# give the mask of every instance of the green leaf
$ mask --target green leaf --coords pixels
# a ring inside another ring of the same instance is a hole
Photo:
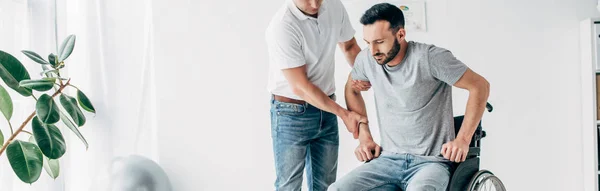
[[[50,97],[48,94],[44,94],[38,98],[36,105],[36,111],[37,115],[42,122],[46,124],[53,124],[59,121],[60,117],[59,114],[59,110],[51,96]]]
[[[43,162],[43,156],[38,146],[32,143],[26,142],[19,140],[13,140],[8,146],[6,150],[8,159],[11,166],[16,175],[24,182],[30,184],[38,180],[41,173]]]
[[[0,86],[0,110],[3,114],[9,123],[12,116],[13,110],[13,105],[12,100],[9,94],[4,88],[5,87]],[[0,147],[2,147],[4,142],[4,136],[1,130],[0,133]]]
[[[24,87],[38,91],[42,92],[45,91],[52,89],[56,80],[56,78],[54,77],[49,77],[51,78],[46,78],[34,80],[24,80],[19,83],[20,86]]]
[[[3,86],[0,86],[0,110],[8,121],[10,121],[11,118],[13,113],[13,103],[11,98],[9,94]]]
[[[1,130],[0,131],[0,147],[2,147],[4,143],[4,136]]]
[[[81,133],[77,128],[73,122],[68,118],[68,116],[61,111],[59,112],[60,114],[61,120],[67,127],[73,131],[76,135],[84,144],[87,150],[89,146],[86,140]]]
[[[32,121],[32,128],[35,139],[40,149],[44,155],[51,159],[57,159],[64,155],[66,151],[66,147],[64,139],[61,132],[55,125],[51,124],[44,124],[35,116]]]
[[[59,173],[59,160],[57,159],[50,159],[46,156],[43,156],[43,165],[44,169],[48,174],[48,175],[54,179],[55,179],[58,177]],[[34,137],[35,136],[29,136],[31,137],[27,140],[30,142],[37,145],[37,143]]]
[[[76,39],[76,36],[74,35],[69,35],[63,42],[60,49],[59,54],[59,62],[61,62],[67,59],[73,51]]]
[[[60,169],[59,160],[57,159],[49,159],[48,157],[44,156],[44,162],[43,166],[48,175],[54,179],[56,179],[59,175]]]
[[[94,113],[95,113],[95,110],[92,104],[85,94],[80,90],[78,90],[77,95],[78,102],[83,109],[89,112]]]
[[[24,50],[21,51],[21,52],[34,61],[40,64],[49,64],[48,62],[43,59],[40,55],[32,51]]]
[[[64,94],[60,94],[60,101],[63,107],[66,111],[71,117],[76,124],[80,127],[84,125],[86,121],[86,119],[82,111],[81,111],[75,98],[68,96]]]
[[[25,67],[14,57],[6,52],[0,51],[0,76],[7,86],[8,86],[16,91],[20,94],[24,96],[31,96],[32,94],[31,90],[24,87],[19,86],[19,82],[23,80],[30,79],[30,77]]]
[[[49,63],[56,68],[57,67],[59,63],[58,61],[58,57],[52,53],[49,56],[48,54]]]

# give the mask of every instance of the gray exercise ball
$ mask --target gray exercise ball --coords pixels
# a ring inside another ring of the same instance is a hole
[[[172,189],[170,182],[165,172],[158,164],[151,160],[142,156],[136,155],[125,157],[118,157],[111,161],[111,162],[97,177],[92,186],[91,190],[98,191],[171,191]]]

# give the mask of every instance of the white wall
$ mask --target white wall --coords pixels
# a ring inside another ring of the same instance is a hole
[[[490,1],[468,0],[461,1],[429,0],[427,4],[427,20],[429,32],[423,33],[408,33],[408,39],[435,44],[449,49],[460,59],[490,81],[492,89],[490,100],[497,110],[484,116],[484,126],[489,136],[483,140],[482,167],[491,170],[503,180],[509,190],[582,190],[581,144],[579,54],[578,49],[579,21],[587,17],[600,16],[596,10],[594,0],[521,0]],[[154,0],[155,57],[157,82],[159,159],[177,190],[272,190],[275,176],[269,122],[269,95],[266,89],[268,67],[264,31],[272,15],[284,0],[254,1],[240,0],[222,1]],[[352,153],[356,144],[340,125],[341,139],[339,167],[338,173],[341,177],[359,164]],[[337,94],[343,96],[342,85],[350,69],[338,51],[336,78],[338,87]],[[345,2],[358,32],[357,37],[364,48],[358,17],[365,8],[355,7],[358,0]],[[463,90],[455,90],[455,114],[464,113],[467,95]],[[366,99],[371,118],[375,115],[371,93],[367,93]]]
[[[22,182],[14,173],[4,155],[0,156],[0,184],[3,190],[16,190],[20,191],[37,190],[100,190],[111,185],[101,178],[113,171],[107,167],[115,157],[122,157],[132,154],[141,155],[151,159],[158,159],[156,140],[154,106],[153,79],[146,68],[151,68],[151,46],[149,42],[149,26],[152,21],[151,13],[148,9],[150,4],[142,0],[133,1],[107,0],[88,1],[70,0],[56,0],[56,10],[53,0],[28,0],[6,1],[0,0],[0,49],[9,52],[19,59],[27,69],[32,79],[40,78],[41,66],[22,54],[19,50],[31,50],[47,56],[50,52],[56,53],[54,25],[54,12],[58,12],[58,40],[59,44],[69,34],[77,34],[77,40],[73,54],[65,61],[66,66],[61,72],[63,77],[72,78],[71,84],[76,85],[88,96],[96,108],[97,114],[86,114],[87,122],[80,130],[89,144],[88,150],[77,137],[61,123],[56,124],[61,130],[66,142],[68,151],[60,160],[60,176],[55,181],[43,171],[39,180],[31,185]],[[15,103],[15,111],[11,120],[13,125],[20,124],[33,109],[36,103],[33,99],[20,96],[13,91],[9,91]],[[4,121],[0,127],[7,139],[10,132]],[[67,88],[62,91],[72,96],[75,92],[73,88]],[[27,141],[29,135],[22,133],[16,138]],[[24,128],[30,131],[30,125]]]

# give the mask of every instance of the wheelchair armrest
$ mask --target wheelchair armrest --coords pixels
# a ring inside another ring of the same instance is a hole
[[[470,147],[468,152],[467,154],[467,158],[470,158],[479,156],[480,152],[480,148],[478,147]]]

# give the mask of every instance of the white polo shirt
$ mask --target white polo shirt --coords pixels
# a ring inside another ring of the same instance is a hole
[[[286,0],[285,5],[279,9],[272,19],[266,31],[266,39],[269,55],[270,68],[269,75],[268,90],[273,94],[299,100],[303,100],[299,96],[295,95],[283,74],[282,69],[294,68],[306,65],[307,69],[307,76],[309,80],[323,91],[327,95],[332,95],[335,91],[334,72],[335,60],[335,48],[338,42],[345,42],[352,39],[355,33],[350,23],[347,12],[340,0],[323,0],[322,4],[318,12],[318,18],[314,18],[303,14],[295,5],[292,0]]]

